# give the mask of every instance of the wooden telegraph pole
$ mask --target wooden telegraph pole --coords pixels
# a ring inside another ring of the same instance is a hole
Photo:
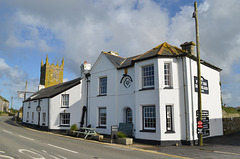
[[[197,57],[197,70],[198,86],[198,116],[199,114],[198,118],[198,121],[202,121],[202,107],[201,90],[201,75],[200,58],[200,52],[199,35],[198,18],[197,3],[195,0],[194,5],[194,9],[193,18],[195,18],[196,32],[196,41]],[[198,137],[199,146],[203,146],[203,135],[204,134],[200,133],[199,132]]]

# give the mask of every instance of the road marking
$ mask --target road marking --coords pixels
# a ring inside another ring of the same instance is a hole
[[[18,135],[19,137],[33,141],[34,141],[34,139],[30,138],[20,135]]]
[[[57,156],[64,159],[68,159],[65,157],[60,155],[54,154]]]
[[[50,144],[47,145],[60,149],[74,153],[78,154],[77,153],[79,152],[74,151],[64,148]]]
[[[240,154],[238,153],[225,152],[221,151],[214,151],[212,152],[224,154],[235,155],[240,156]]]
[[[73,137],[64,135],[56,134],[50,132],[46,132],[40,131],[26,127],[19,125],[19,126],[29,130],[37,132],[42,133],[58,136],[62,137],[69,138],[77,140],[81,140],[82,141],[95,143],[103,145],[111,145],[113,144],[101,142],[90,140],[88,140],[80,138]],[[126,148],[129,149],[138,151],[142,152],[146,152],[150,153],[155,154],[166,156],[177,158],[190,159],[192,158],[186,157],[175,155],[168,154],[166,153],[162,153],[157,151],[149,150],[142,149],[138,148],[128,147]],[[122,147],[119,145],[113,145],[117,147]]]
[[[25,149],[20,149],[17,151],[33,159],[45,159],[43,156],[33,151]]]
[[[14,159],[14,158],[9,156],[3,155],[0,154],[0,158],[1,158]]]
[[[126,151],[133,151],[133,150],[123,147],[117,147],[113,145],[104,145],[104,147],[115,149]]]
[[[4,151],[0,151],[0,153],[6,153]]]
[[[2,130],[7,133],[12,134],[12,132],[6,130]]]

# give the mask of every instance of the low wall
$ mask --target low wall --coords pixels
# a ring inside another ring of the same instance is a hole
[[[239,113],[233,114],[227,114],[223,109],[223,129],[224,135],[230,134],[236,132],[240,131],[240,115]]]

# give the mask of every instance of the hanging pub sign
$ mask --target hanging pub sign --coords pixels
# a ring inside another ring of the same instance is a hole
[[[209,94],[209,90],[208,81],[209,80],[205,79],[201,76],[201,92],[205,94]],[[195,92],[198,92],[198,79],[195,75],[194,78],[194,82],[195,88]]]

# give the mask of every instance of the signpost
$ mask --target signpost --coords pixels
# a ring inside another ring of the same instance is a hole
[[[199,119],[199,112],[197,109],[196,113],[197,117],[197,131],[198,135],[202,134],[202,136],[209,136],[210,134],[210,132],[209,127],[210,129],[209,122],[209,111],[207,110],[202,110],[202,120]]]
[[[115,138],[116,138],[118,130],[118,126],[116,125],[112,125],[111,128],[111,142],[112,144],[112,140]]]

